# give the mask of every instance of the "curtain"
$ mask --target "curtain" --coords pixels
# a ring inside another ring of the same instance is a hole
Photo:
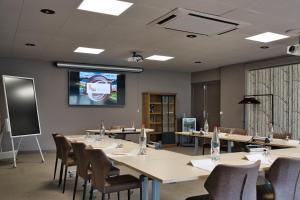
[[[247,95],[273,94],[274,98],[274,108],[273,113],[274,117],[273,121],[274,131],[280,133],[285,132],[292,133],[294,139],[300,139],[300,68],[300,64],[293,64],[284,66],[260,69],[248,71],[247,76]],[[272,120],[271,96],[258,96],[257,98],[262,104],[254,105],[246,105],[246,122],[248,130],[252,135],[264,136],[268,136],[268,125]]]

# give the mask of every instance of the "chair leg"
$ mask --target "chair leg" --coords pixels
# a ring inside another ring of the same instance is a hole
[[[205,155],[205,145],[203,143],[202,150],[202,154]]]
[[[83,188],[84,186],[83,191],[83,198],[81,199],[85,200],[86,193],[87,181],[88,180],[84,180],[84,183]]]
[[[75,200],[75,199],[77,188],[78,174],[76,171],[75,184],[74,185],[73,196],[73,200]]]
[[[118,200],[120,200],[120,192],[117,192]]]
[[[65,191],[65,187],[67,175],[68,166],[66,165],[65,164],[64,178],[63,186],[63,190],[62,193],[66,192]]]
[[[110,200],[111,196],[110,198],[110,193],[108,193],[108,199]]]
[[[93,186],[91,186],[90,193],[90,195],[89,200],[92,200],[93,198],[93,189],[94,191]]]
[[[140,200],[142,200],[143,190],[142,192],[142,187],[140,187]]]
[[[64,165],[62,161],[61,162],[60,173],[59,182],[58,186],[60,186],[62,181],[63,169]]]
[[[53,180],[55,180],[57,167],[58,159],[57,155],[56,158],[55,164],[54,173]]]
[[[105,198],[105,193],[102,193],[102,200],[106,199]]]
[[[128,200],[130,200],[131,194],[129,189],[128,192]]]

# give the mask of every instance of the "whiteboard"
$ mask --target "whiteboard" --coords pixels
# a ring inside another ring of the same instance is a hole
[[[17,77],[13,76],[9,76],[3,75],[2,78],[4,90],[5,99],[7,116],[8,119],[6,124],[7,128],[11,135],[11,137],[19,137],[35,135],[40,135],[40,127],[38,111],[36,96],[35,87],[33,78]]]

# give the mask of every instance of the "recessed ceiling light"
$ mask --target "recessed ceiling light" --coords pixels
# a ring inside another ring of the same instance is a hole
[[[32,47],[36,45],[32,43],[27,43],[24,45]]]
[[[264,49],[268,49],[270,47],[268,46],[262,46],[259,48]]]
[[[46,9],[41,9],[40,11],[45,14],[53,14],[56,12],[54,10]]]
[[[266,32],[261,34],[256,35],[246,38],[248,40],[256,41],[266,43],[282,39],[290,37],[288,36],[279,34],[270,32]]]
[[[190,34],[186,36],[189,38],[194,38],[198,37],[194,34]]]
[[[74,50],[74,52],[79,53],[95,54],[99,54],[105,50],[103,49],[90,48],[84,47],[78,47],[78,48]]]
[[[162,61],[166,61],[175,58],[173,57],[168,56],[156,55],[152,55],[152,56],[145,58],[148,60]]]
[[[81,4],[79,5],[78,9],[87,11],[94,12],[111,15],[118,16],[124,12],[126,10],[134,4],[132,3],[123,1],[115,0],[83,0]]]

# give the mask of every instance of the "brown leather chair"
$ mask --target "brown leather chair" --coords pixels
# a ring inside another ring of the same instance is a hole
[[[111,177],[109,177],[109,173],[112,167],[112,164],[105,154],[101,149],[93,149],[87,148],[86,151],[91,164],[92,176],[92,185],[90,195],[90,199],[92,199],[93,191],[93,189],[96,189],[102,193],[102,199],[103,200],[104,200],[104,196],[103,194],[108,194],[116,192],[118,193],[118,200],[120,199],[120,191],[128,190],[128,199],[130,199],[130,190],[140,188],[140,193],[141,191],[141,181],[135,177],[130,175],[123,175]]]
[[[223,133],[230,133],[232,129],[230,128],[223,127],[219,127],[220,132]]]
[[[73,195],[73,200],[75,199],[75,197],[77,189],[78,176],[79,176],[84,179],[84,181],[83,200],[85,199],[86,189],[87,183],[91,178],[92,171],[91,171],[89,159],[88,160],[87,154],[85,150],[86,146],[84,143],[76,142],[72,142],[71,144],[75,155],[77,167],[76,175],[75,180]],[[115,176],[120,174],[120,170],[117,168],[113,166],[109,173],[109,176]]]
[[[217,165],[207,179],[204,186],[207,190],[209,194],[205,195],[190,197],[185,200],[256,200],[256,185],[258,174],[258,170],[260,165],[260,161],[257,161],[256,163],[248,165],[233,166],[225,165]]]
[[[233,128],[231,134],[240,135],[247,135],[247,130],[239,128]]]
[[[269,182],[264,185],[257,185],[257,192],[258,200],[300,200],[300,159],[290,158],[278,158],[271,166],[269,170],[266,174],[266,180]]]
[[[76,165],[75,158],[74,154],[71,153],[72,148],[70,143],[68,141],[63,135],[58,135],[55,137],[58,143],[58,145],[61,149],[62,156],[61,169],[60,173],[59,186],[61,183],[62,179],[63,167],[65,168],[64,170],[64,174],[63,191],[62,191],[64,194],[66,181],[68,167],[70,166],[74,166]]]
[[[109,135],[115,139],[120,139],[125,140],[126,138],[126,134],[122,133],[117,133]],[[123,130],[121,129],[126,128],[126,126],[122,125],[113,125],[115,126],[111,126],[110,129],[111,130]]]
[[[55,180],[57,167],[58,161],[59,158],[61,161],[62,157],[62,153],[61,150],[60,145],[59,145],[57,140],[56,137],[58,135],[57,133],[53,133],[52,136],[54,140],[56,148],[56,158],[54,172],[53,180]]]
[[[273,138],[278,139],[287,139],[287,136],[290,140],[292,138],[292,134],[291,133],[287,133],[285,132],[283,133],[273,133]]]

